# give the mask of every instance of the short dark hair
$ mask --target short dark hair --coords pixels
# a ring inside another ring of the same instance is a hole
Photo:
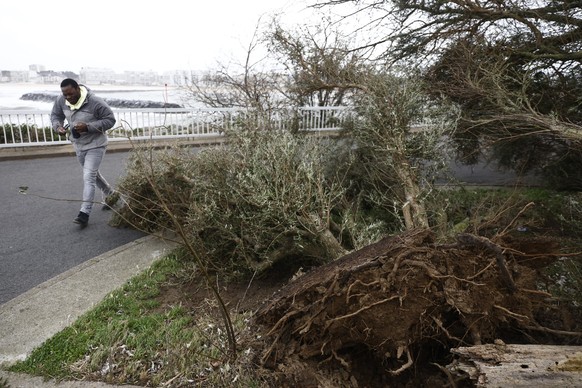
[[[71,86],[75,88],[75,89],[79,88],[79,84],[74,79],[70,78],[66,78],[61,82],[60,87],[62,88],[67,86]]]

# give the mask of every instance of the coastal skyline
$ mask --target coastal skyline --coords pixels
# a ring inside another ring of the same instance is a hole
[[[0,70],[27,70],[31,64],[43,65],[47,70],[79,72],[83,68],[106,68],[116,72],[131,71],[152,71],[160,73],[177,70],[207,70],[218,62],[226,63],[242,59],[259,23],[268,23],[274,15],[278,15],[284,20],[301,20],[303,24],[313,13],[305,0],[254,0],[247,2],[232,0],[217,0],[212,2],[188,3],[178,0],[165,0],[163,6],[131,0],[118,1],[104,0],[98,3],[72,3],[59,0],[49,2],[38,0],[9,0],[3,6],[3,11],[0,15],[0,33],[3,37],[2,47],[4,53],[0,59]]]

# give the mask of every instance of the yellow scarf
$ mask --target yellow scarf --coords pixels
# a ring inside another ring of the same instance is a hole
[[[81,94],[79,100],[74,104],[72,104],[65,100],[66,105],[72,110],[78,110],[83,104],[84,103],[88,93],[86,88],[84,86],[80,86],[80,92]]]

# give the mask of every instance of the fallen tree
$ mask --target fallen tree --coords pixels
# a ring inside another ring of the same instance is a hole
[[[502,341],[521,342],[558,343],[567,339],[571,344],[580,342],[580,327],[566,327],[552,308],[552,295],[537,288],[540,276],[536,266],[556,259],[555,243],[537,244],[538,252],[523,252],[511,247],[520,245],[518,239],[505,235],[490,239],[470,234],[459,235],[455,244],[436,245],[432,232],[425,229],[415,229],[394,237],[389,237],[305,274],[284,287],[256,312],[256,320],[267,332],[260,364],[275,372],[278,383],[325,386],[395,386],[412,382],[445,385],[453,378],[442,366],[451,360],[450,348]]]

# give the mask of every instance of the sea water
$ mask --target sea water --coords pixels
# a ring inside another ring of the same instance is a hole
[[[186,107],[187,105],[187,94],[182,90],[177,88],[134,86],[102,85],[87,85],[95,94],[103,98],[112,99],[147,101],[162,102],[179,104]],[[54,94],[55,98],[60,94],[60,88],[58,84],[7,83],[0,83],[0,110],[51,110],[53,103],[50,102],[22,100],[21,97],[27,93],[39,93]]]

